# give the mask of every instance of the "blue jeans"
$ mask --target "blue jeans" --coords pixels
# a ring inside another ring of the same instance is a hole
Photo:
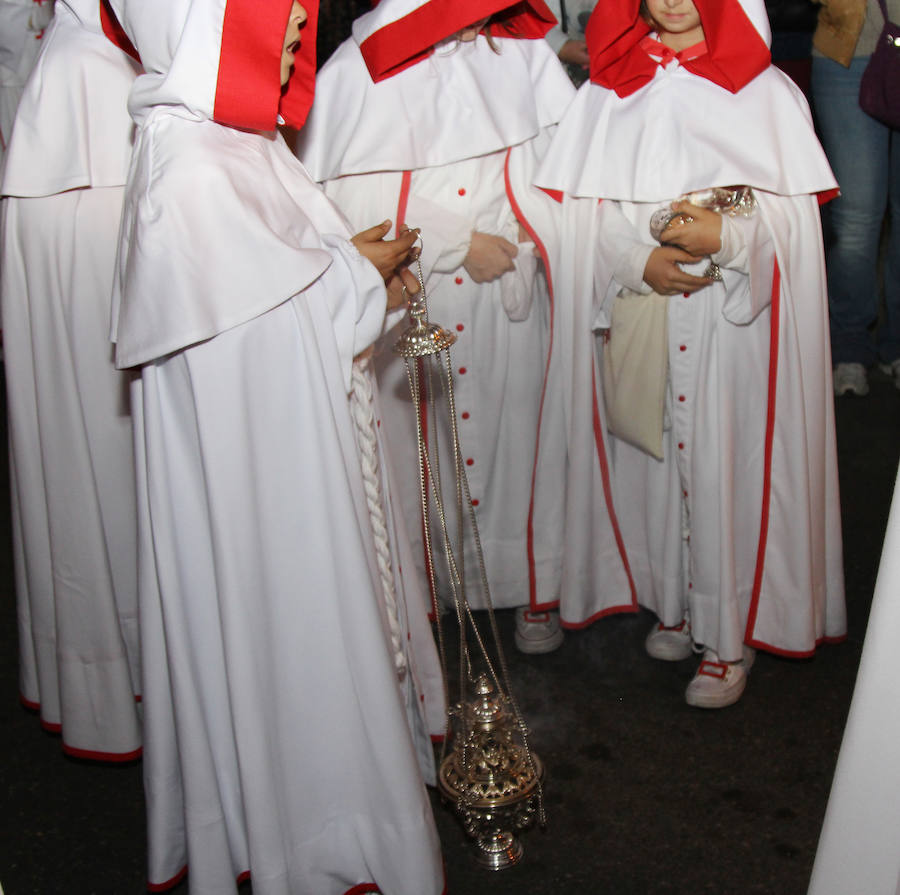
[[[833,363],[858,362],[869,366],[880,360],[888,363],[900,358],[900,133],[867,116],[858,106],[859,82],[869,58],[854,58],[849,69],[829,59],[813,57],[811,86],[819,135],[842,191],[825,209],[826,254]],[[879,313],[879,241],[887,207],[891,212],[883,278],[884,314],[876,329]]]

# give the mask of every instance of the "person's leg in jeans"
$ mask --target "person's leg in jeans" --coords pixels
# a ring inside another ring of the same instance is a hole
[[[864,113],[858,105],[859,82],[868,59],[854,58],[849,69],[827,58],[813,57],[812,92],[820,137],[841,189],[841,195],[829,204],[830,226],[826,252],[833,363],[873,365],[878,358],[870,328],[876,319],[878,308],[877,268],[880,232],[888,200],[888,162],[891,130]]]

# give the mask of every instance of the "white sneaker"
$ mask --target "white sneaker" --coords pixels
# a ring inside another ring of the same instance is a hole
[[[672,627],[666,627],[660,622],[652,628],[645,640],[645,649],[650,656],[656,659],[666,661],[680,661],[690,656],[693,651],[693,643],[690,625],[688,619],[684,619],[679,625]]]
[[[745,689],[749,672],[755,657],[755,650],[743,646],[743,660],[733,663],[723,663],[713,649],[706,649],[697,672],[685,691],[685,699],[688,705],[701,708],[714,709],[725,707],[737,703]]]
[[[515,636],[515,643],[519,651],[528,654],[542,654],[554,651],[563,643],[564,633],[561,628],[558,612],[531,613],[526,607],[517,607],[515,614],[516,627]]]
[[[863,396],[869,393],[866,368],[862,363],[839,363],[834,367],[833,376],[834,395],[839,396],[850,394]]]
[[[900,358],[899,358],[890,363],[883,363],[879,365],[880,369],[889,376],[891,377],[896,388],[900,390]]]

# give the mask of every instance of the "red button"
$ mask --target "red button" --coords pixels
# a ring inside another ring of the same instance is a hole
[[[684,443],[680,442],[678,444],[678,448],[679,450],[683,450],[685,446]]]
[[[463,282],[463,278],[458,276],[455,279],[456,284],[462,284]]]
[[[684,298],[688,298],[690,297],[690,293],[686,292],[682,294]]]
[[[684,402],[686,399],[684,395],[679,395],[678,398],[679,402]]]
[[[473,507],[477,507],[479,504],[479,500],[477,499],[473,499],[472,501],[472,505]]]
[[[687,490],[683,490],[683,497],[686,498],[688,497],[688,492]]]
[[[470,466],[474,465],[474,461],[471,457],[465,460],[466,464],[466,465]]]
[[[466,411],[461,414],[462,419],[466,420],[470,418],[470,413]]]
[[[461,332],[465,329],[464,324],[460,323],[456,325],[456,330],[460,332]]]
[[[460,367],[459,370],[460,375],[465,375],[467,372],[467,368],[465,367]]]
[[[461,197],[462,196],[466,195],[466,191],[465,188],[459,188],[458,193]]]
[[[683,352],[687,350],[687,346],[685,345],[680,345],[679,348],[679,350]]]

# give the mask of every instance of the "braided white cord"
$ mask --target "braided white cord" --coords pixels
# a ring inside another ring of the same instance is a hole
[[[350,399],[350,407],[355,429],[364,481],[367,505],[371,522],[384,603],[389,626],[395,665],[400,678],[406,674],[407,662],[399,613],[392,564],[392,559],[381,485],[373,399],[373,388],[368,356],[355,359],[352,368],[352,387]]]

